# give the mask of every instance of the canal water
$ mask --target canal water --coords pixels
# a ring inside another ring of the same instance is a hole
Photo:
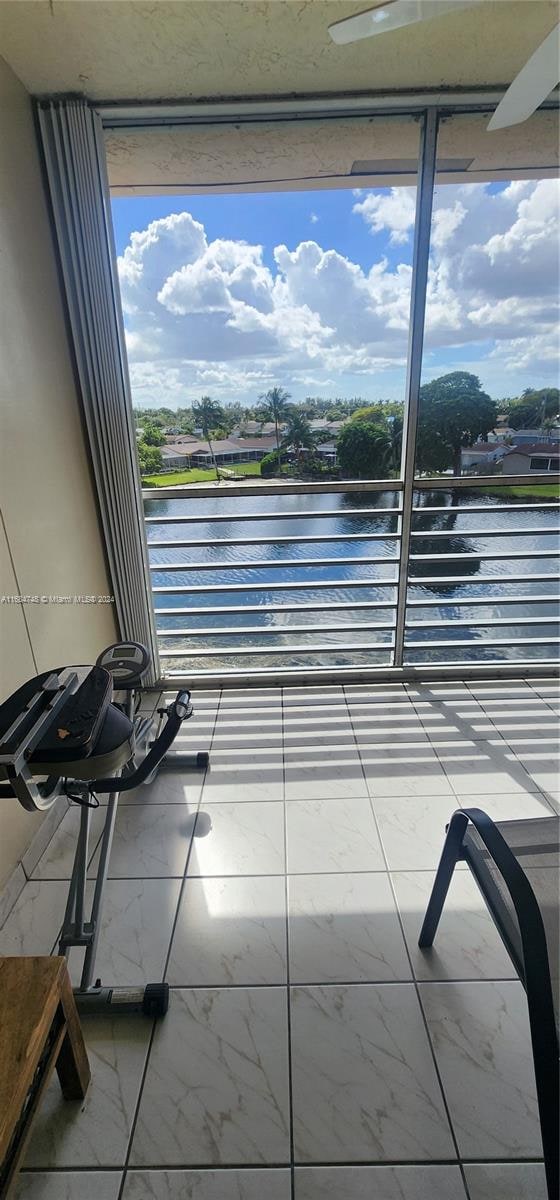
[[[224,487],[215,497],[145,500],[145,516],[167,520],[147,524],[148,543],[165,540],[170,545],[149,550],[153,587],[167,589],[154,594],[157,630],[178,633],[160,640],[161,649],[179,656],[163,659],[167,671],[389,664],[392,630],[382,627],[394,622],[394,609],[368,605],[396,600],[399,495],[393,492],[234,497]],[[527,496],[513,512],[499,512],[499,504],[516,502],[453,489],[418,494],[412,528],[422,535],[412,540],[414,554],[457,557],[411,563],[408,600],[426,602],[408,609],[406,662],[415,663],[438,661],[468,662],[551,659],[558,649],[544,640],[558,636],[558,589],[556,581],[532,578],[557,573],[558,510],[544,507],[523,512],[522,504],[538,502]],[[265,538],[260,545],[236,545],[236,538]],[[446,640],[467,646],[435,647],[425,643]],[[426,621],[445,622],[439,629],[421,628]],[[175,545],[183,540],[212,543],[188,547]],[[487,603],[458,605],[457,601],[480,598]],[[500,599],[520,596],[520,602],[505,606]],[[497,618],[507,618],[508,625],[482,624]],[[521,576],[519,583],[503,583],[505,576]],[[514,555],[506,558],[482,558],[487,553]],[[263,520],[245,520],[249,513],[263,514]],[[484,505],[484,512],[468,512],[471,505]],[[522,636],[530,640],[523,647],[512,642]],[[528,621],[541,617],[547,623],[532,625]],[[477,621],[477,625],[457,625],[457,621]],[[200,518],[181,524],[180,516]],[[547,557],[533,557],[536,550],[547,552]],[[227,513],[228,520],[211,520]],[[208,591],[221,586],[231,591]],[[301,540],[321,536],[324,541]]]

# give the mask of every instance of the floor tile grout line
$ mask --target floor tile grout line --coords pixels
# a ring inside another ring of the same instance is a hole
[[[286,929],[286,990],[287,1036],[288,1103],[289,1137],[290,1171],[290,1188],[291,1200],[295,1200],[294,1122],[292,1055],[291,1000],[290,947],[288,852],[287,810],[286,801],[286,771],[284,729],[284,688],[280,688],[281,700],[282,758],[283,806],[284,862],[285,869],[284,876],[285,913]]]
[[[342,979],[332,980],[318,979],[292,980],[289,986],[293,988],[319,987],[325,989],[335,989],[341,987],[366,987],[387,988],[395,986],[402,987],[411,987],[415,982],[422,986],[469,984],[481,985],[491,983],[499,983],[520,982],[518,975],[508,975],[481,977],[452,977],[419,979],[414,976],[408,978],[374,979]],[[257,989],[286,989],[286,982],[262,982],[224,983],[223,982],[195,984],[188,982],[170,984],[170,991],[179,990],[202,991],[207,990],[218,991]]]
[[[513,755],[519,765],[526,773],[531,782],[535,782],[517,755],[516,752],[510,744],[504,739],[510,751]],[[558,815],[553,806],[548,800],[544,794],[542,789],[538,786],[538,792],[539,798],[543,800],[551,814]],[[471,687],[469,682],[466,682],[466,686],[473,696],[474,699],[477,699],[471,691]],[[491,715],[487,714],[493,727],[496,728],[493,720]],[[520,682],[526,682],[528,681],[522,680]],[[495,732],[499,733],[497,728]]]
[[[409,1167],[426,1168],[444,1166],[457,1167],[457,1160],[452,1158],[431,1159],[316,1160],[296,1162],[294,1170],[364,1168],[381,1169],[389,1167]],[[289,1165],[284,1161],[267,1163],[190,1163],[180,1164],[161,1162],[134,1166],[128,1170],[142,1172],[189,1172],[264,1171],[289,1171]],[[29,1166],[22,1169],[22,1174],[35,1174],[50,1173],[60,1175],[72,1173],[109,1173],[120,1174],[124,1171],[122,1165],[87,1165],[54,1166],[47,1167]],[[521,1166],[528,1165],[543,1166],[543,1159],[535,1156],[506,1159],[502,1156],[494,1158],[485,1158],[468,1156],[460,1160],[466,1165],[505,1165]]]
[[[386,867],[397,918],[404,947],[411,973],[411,979],[425,1032],[426,1038],[442,1100],[443,1106],[456,1155],[467,1199],[469,1200],[470,1196],[465,1174],[460,1158],[458,1142],[451,1116],[450,1108],[437,1062],[435,1052],[420,997],[418,983],[416,979],[413,965],[406,938],[402,919],[381,834],[373,801],[370,795],[369,802],[383,857]],[[343,691],[346,699],[345,687]]]
[[[445,765],[445,761],[442,757],[444,751],[444,747],[434,747],[434,752],[440,766],[453,792],[455,798],[460,798],[460,796],[466,794],[462,789],[460,793],[448,773]],[[488,753],[486,756],[491,768],[496,766],[496,755]],[[519,765],[525,773],[529,782],[534,783],[533,779],[520,762]],[[534,794],[540,792],[537,784],[533,789],[526,788],[527,793]],[[496,731],[496,735],[510,751],[510,747],[503,737]],[[493,794],[497,795],[504,794],[511,794],[506,790],[495,793],[479,793],[482,794]],[[507,768],[499,766],[498,768],[505,776],[507,773]],[[487,741],[490,739],[478,739],[475,745],[479,745],[481,741]]]
[[[523,682],[526,682],[531,689],[547,706],[551,709],[555,716],[553,705],[549,703],[548,698],[541,695],[537,688],[531,680],[528,678],[523,680]],[[558,697],[556,697],[556,703],[558,703]]]
[[[122,1200],[130,1158],[140,1110],[144,1088],[148,1070],[158,1022],[156,1017],[153,1021],[143,1069],[140,1080],[137,1099],[131,1124],[129,1137],[127,1143],[122,1177],[118,1193],[117,1200]],[[172,946],[187,878],[187,872],[196,834],[196,827],[202,801],[204,785],[209,767],[205,769],[202,785],[199,791],[194,823],[186,858],[182,880],[180,888],[169,940],[167,952],[162,972],[162,979],[165,981],[170,959]],[[210,745],[210,751],[222,694],[220,690]]]
[[[430,1158],[414,1159],[392,1158],[365,1162],[361,1159],[329,1160],[314,1160],[310,1162],[295,1162],[293,1172],[311,1170],[347,1170],[353,1168],[370,1169],[374,1171],[390,1168],[407,1168],[428,1169],[434,1166],[461,1166],[455,1158]],[[182,1165],[175,1163],[150,1163],[130,1166],[127,1170],[142,1173],[149,1171],[155,1174],[174,1171],[179,1176],[191,1171],[201,1175],[229,1171],[290,1171],[290,1164],[283,1162],[274,1163],[186,1163]],[[19,1175],[59,1175],[63,1178],[68,1175],[125,1175],[124,1167],[113,1164],[100,1165],[83,1165],[57,1166],[50,1168],[46,1166],[24,1166]],[[501,1158],[464,1158],[460,1161],[466,1166],[543,1166],[543,1158]]]

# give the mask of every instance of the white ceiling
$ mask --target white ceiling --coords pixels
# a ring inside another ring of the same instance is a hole
[[[451,88],[508,84],[559,17],[556,0],[493,0],[352,45],[335,46],[326,32],[329,23],[367,8],[367,0],[249,0],[183,0],[173,3],[162,0],[0,0],[0,51],[31,94],[79,91],[94,100],[134,99],[138,100],[179,99],[237,96]]]

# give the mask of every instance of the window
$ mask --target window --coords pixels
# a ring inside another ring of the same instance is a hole
[[[530,470],[543,472],[555,468],[551,464],[554,460],[542,457],[532,457],[530,461]]]
[[[495,432],[499,444],[500,423],[516,430],[536,430],[528,440],[542,442],[540,432],[556,419],[559,410],[557,325],[560,276],[557,248],[560,229],[560,186],[557,174],[558,113],[542,111],[520,126],[488,134],[488,114],[441,117],[438,136],[436,182],[434,192],[416,462],[417,474],[461,473],[461,451]]]

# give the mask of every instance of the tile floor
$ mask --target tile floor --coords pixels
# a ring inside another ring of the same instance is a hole
[[[170,1012],[157,1026],[141,1018],[89,1019],[84,1024],[94,1079],[84,1105],[63,1103],[54,1081],[41,1109],[17,1189],[19,1200],[367,1200],[546,1200],[524,993],[467,870],[457,870],[433,951],[420,953],[416,941],[449,817],[457,803],[478,805],[499,820],[559,812],[556,756],[557,686],[551,681],[359,686],[197,693],[194,716],[181,735],[182,748],[211,749],[211,768],[205,776],[168,774],[125,798],[118,813],[98,962],[104,982],[122,985],[166,978],[172,987]],[[65,901],[77,814],[70,809],[0,930],[0,953],[44,953],[54,947]],[[94,815],[94,834],[100,834],[102,813]]]

